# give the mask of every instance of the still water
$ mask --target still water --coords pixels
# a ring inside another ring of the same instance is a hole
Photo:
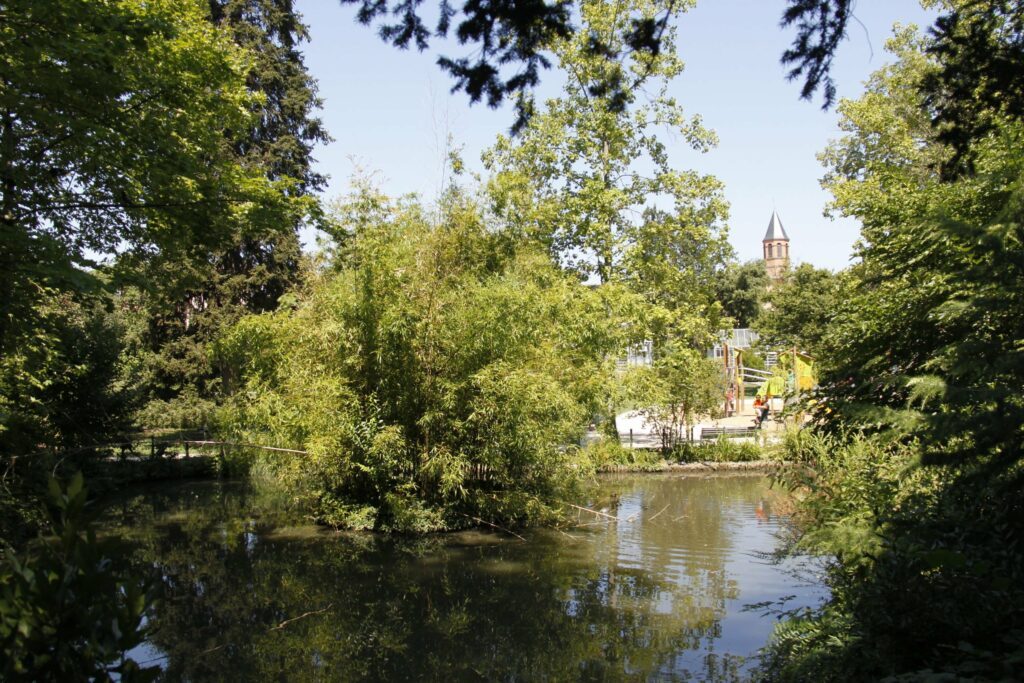
[[[333,532],[283,516],[278,506],[243,485],[208,482],[166,485],[123,496],[105,513],[103,529],[126,540],[134,562],[159,571],[165,598],[150,618],[151,640],[132,657],[161,664],[168,680],[310,680],[543,681],[746,680],[776,618],[748,605],[789,597],[786,607],[818,604],[824,589],[761,557],[775,548],[787,501],[761,476],[699,476],[641,475],[604,478],[593,505],[609,517],[582,512],[571,528],[525,532],[523,541],[507,534],[475,531],[416,539]]]

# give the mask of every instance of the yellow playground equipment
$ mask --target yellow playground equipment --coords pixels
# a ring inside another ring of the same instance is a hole
[[[742,413],[744,408],[746,386],[753,384],[757,385],[756,396],[765,399],[779,398],[786,399],[800,395],[814,388],[817,383],[815,362],[812,357],[794,348],[778,353],[778,361],[770,371],[744,367],[742,349],[727,349],[724,356],[727,385],[730,391],[726,399],[726,407],[728,412],[731,397],[735,399],[734,407],[738,413]]]

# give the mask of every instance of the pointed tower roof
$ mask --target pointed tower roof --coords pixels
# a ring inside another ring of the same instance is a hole
[[[781,240],[789,242],[789,239],[776,212],[773,209],[773,212],[767,231],[762,241],[764,242]]]

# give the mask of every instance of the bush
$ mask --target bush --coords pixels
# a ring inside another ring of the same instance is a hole
[[[623,327],[615,317],[617,290],[613,285],[595,292],[559,270],[548,257],[525,246],[514,250],[484,225],[477,209],[454,198],[436,228],[417,206],[394,207],[359,227],[330,272],[314,274],[292,308],[240,320],[218,344],[217,353],[231,392],[219,417],[222,432],[240,441],[291,448],[306,452],[269,465],[274,477],[320,520],[343,526],[364,526],[371,517],[376,530],[426,531],[467,525],[467,519],[479,518],[507,526],[529,523],[571,496],[590,465],[576,447],[586,425],[606,404],[614,364],[609,360],[622,346]]]
[[[633,449],[622,446],[617,439],[605,439],[589,444],[584,450],[584,454],[595,471],[609,472],[626,470],[631,471],[658,471],[664,468],[664,460],[659,451],[647,449]]]
[[[712,442],[684,442],[677,445],[672,451],[671,458],[678,462],[750,462],[765,459],[765,453],[761,446],[754,441],[730,439],[722,437]]]
[[[1024,562],[1018,547],[1024,513],[1018,495],[1007,495],[1019,487],[1021,469],[992,479],[984,463],[922,466],[919,444],[856,436],[844,438],[805,433],[789,442],[788,458],[806,466],[782,472],[783,480],[802,497],[796,518],[802,531],[797,548],[832,557],[826,577],[832,598],[817,611],[796,615],[779,625],[766,656],[762,676],[771,681],[919,680],[944,675],[940,680],[1012,680],[1024,662]]]
[[[134,420],[148,429],[183,429],[190,430],[205,429],[214,422],[218,406],[214,400],[201,397],[195,387],[186,387],[179,395],[168,400],[154,399],[147,403],[135,413]]]

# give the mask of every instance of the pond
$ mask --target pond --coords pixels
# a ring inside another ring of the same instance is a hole
[[[524,531],[522,540],[506,533],[476,531],[419,538],[398,538],[328,530],[283,516],[281,504],[240,483],[200,482],[163,485],[120,496],[106,511],[100,529],[123,538],[134,562],[159,570],[165,597],[150,618],[151,639],[132,657],[161,664],[168,680],[497,680],[502,681],[743,680],[757,662],[753,657],[768,638],[777,617],[749,605],[788,598],[787,607],[818,604],[825,589],[794,574],[795,566],[770,564],[761,554],[774,550],[786,501],[763,476],[725,476],[631,475],[604,478],[593,505],[608,517],[582,512],[571,528]]]

